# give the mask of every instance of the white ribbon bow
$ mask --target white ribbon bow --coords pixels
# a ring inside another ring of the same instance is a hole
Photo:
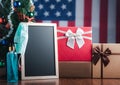
[[[91,37],[83,36],[83,34],[88,34],[92,32],[93,31],[84,32],[82,29],[78,28],[76,32],[77,33],[73,33],[70,29],[66,32],[59,30],[57,31],[65,34],[65,36],[58,37],[58,39],[68,38],[67,42],[67,46],[73,49],[74,49],[75,41],[76,39],[76,42],[79,48],[81,48],[85,43],[84,38],[91,40],[93,39]]]
[[[77,33],[74,33],[70,30],[67,31],[65,35],[66,35],[67,38],[68,36],[67,46],[68,46],[73,49],[74,49],[75,41],[76,40],[78,47],[81,48],[84,44],[85,43],[83,39],[82,34],[84,34],[84,31],[78,28],[79,29],[75,32]]]

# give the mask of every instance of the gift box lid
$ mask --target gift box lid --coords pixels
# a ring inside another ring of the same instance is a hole
[[[59,27],[57,28],[58,34],[57,32],[58,40],[58,53],[59,61],[91,61],[91,56],[92,40],[92,28],[90,27]]]

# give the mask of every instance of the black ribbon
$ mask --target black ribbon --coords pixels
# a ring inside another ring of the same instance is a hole
[[[111,51],[108,47],[104,52],[102,51],[101,50],[98,46],[92,49],[92,61],[95,66],[101,57],[101,62],[105,65],[103,66],[107,66],[108,65],[110,61],[108,57],[110,54],[111,56]]]

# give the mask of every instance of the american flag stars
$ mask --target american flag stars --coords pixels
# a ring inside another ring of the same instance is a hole
[[[65,0],[67,1],[61,0],[51,0],[53,1],[47,0],[34,0],[34,2],[36,6],[35,13],[35,17],[40,20],[70,20],[68,19],[73,20],[74,20],[74,16],[72,15],[75,15],[75,11],[74,13],[75,8],[75,4],[74,3],[73,4],[74,0]]]

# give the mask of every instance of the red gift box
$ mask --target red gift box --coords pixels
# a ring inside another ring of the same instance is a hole
[[[78,27],[80,28],[76,27],[58,27],[57,29],[58,45],[58,53],[59,61],[91,61],[91,57],[92,41],[92,28],[90,27]]]

